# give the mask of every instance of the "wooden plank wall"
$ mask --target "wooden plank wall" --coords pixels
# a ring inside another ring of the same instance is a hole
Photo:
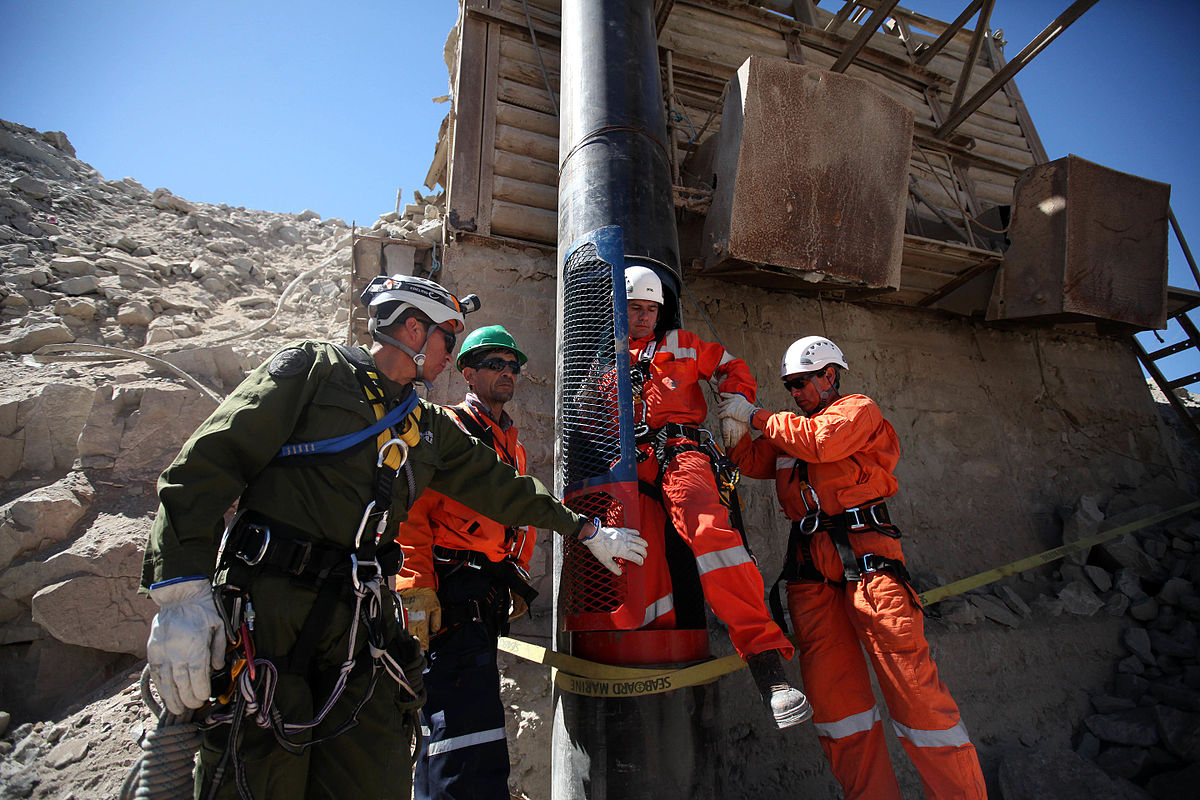
[[[527,0],[538,48],[527,30],[522,0],[468,0],[462,43],[464,57],[459,71],[450,198],[453,224],[477,233],[554,245],[557,232],[558,123],[554,108],[558,93],[560,3],[555,0]],[[1010,204],[1015,177],[1041,157],[1040,141],[1031,146],[1019,119],[1019,94],[999,92],[957,129],[948,144],[930,136],[949,110],[973,31],[961,30],[924,69],[913,65],[912,49],[939,36],[947,24],[897,7],[891,32],[877,31],[847,73],[881,87],[914,112],[917,129],[910,165],[917,192],[962,227],[963,214],[979,215],[996,206]],[[658,40],[664,68],[668,49],[673,63],[674,108],[682,117],[674,136],[680,162],[701,141],[720,129],[720,107],[726,82],[750,53],[764,54],[829,68],[859,27],[846,21],[836,33],[796,28],[791,18],[755,7],[728,5],[716,0],[676,0]],[[980,246],[948,234],[933,212],[910,198],[909,233]],[[969,83],[968,97],[993,75],[989,48],[984,47]],[[824,27],[835,15],[818,6],[818,27]],[[555,96],[547,92],[546,76]]]

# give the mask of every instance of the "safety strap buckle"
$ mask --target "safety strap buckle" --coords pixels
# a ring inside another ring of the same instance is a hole
[[[242,538],[234,555],[249,566],[257,566],[265,557],[270,546],[271,539],[270,528],[264,525],[250,523],[244,526]],[[250,556],[247,552],[247,545],[255,534],[262,537],[257,553]]]
[[[875,553],[866,553],[858,559],[863,573],[868,574],[876,572],[884,566],[883,560],[877,560]]]
[[[846,509],[844,513],[847,521],[847,526],[850,531],[856,531],[888,525],[888,517],[881,519],[878,509],[884,506],[883,502],[866,507],[857,507]]]

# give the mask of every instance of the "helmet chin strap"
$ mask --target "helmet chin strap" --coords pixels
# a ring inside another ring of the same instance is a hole
[[[429,331],[427,330],[424,342],[420,351],[415,351],[398,340],[377,330],[377,319],[371,319],[368,324],[369,331],[373,339],[397,348],[408,355],[413,361],[416,367],[415,379],[420,381],[424,384],[427,393],[431,391],[433,387],[431,382],[425,379],[423,369],[426,358],[425,352],[429,342]]]

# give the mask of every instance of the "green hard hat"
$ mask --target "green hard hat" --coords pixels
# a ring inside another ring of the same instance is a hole
[[[491,325],[474,330],[464,339],[456,361],[456,368],[461,372],[464,367],[464,361],[469,354],[478,350],[490,350],[500,348],[511,350],[516,354],[519,364],[524,366],[527,361],[526,355],[518,349],[512,336],[500,325]]]

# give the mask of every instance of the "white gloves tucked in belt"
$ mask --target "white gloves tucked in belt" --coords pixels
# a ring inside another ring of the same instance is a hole
[[[592,533],[580,540],[603,565],[616,575],[622,574],[622,567],[615,559],[623,559],[639,565],[643,564],[646,553],[647,543],[635,530],[627,528],[604,527],[596,526]]]
[[[727,451],[736,445],[749,431],[751,419],[757,408],[742,395],[738,393],[725,393],[717,406],[723,445]]]
[[[147,646],[147,658],[152,679],[169,712],[178,715],[202,706],[210,697],[210,671],[223,667],[226,649],[225,629],[214,602],[210,581],[203,576],[154,585],[148,592],[160,609],[153,620]]]

